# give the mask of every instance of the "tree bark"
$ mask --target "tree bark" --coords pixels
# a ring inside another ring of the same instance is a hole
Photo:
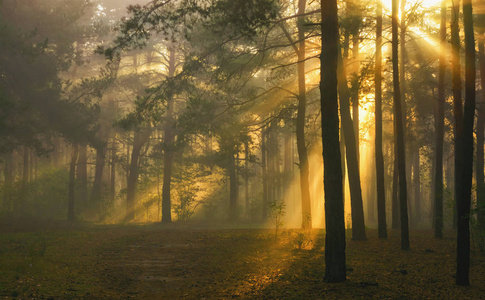
[[[360,176],[357,147],[353,123],[350,114],[350,93],[347,84],[345,71],[340,53],[339,52],[338,69],[338,92],[340,104],[340,114],[344,133],[347,165],[351,200],[352,235],[352,240],[366,240],[366,236],[365,227],[363,207],[362,192],[360,180]]]
[[[345,232],[344,211],[342,189],[342,180],[341,157],[339,143],[339,129],[337,80],[338,43],[339,45],[337,0],[324,0],[321,4],[322,33],[321,70],[321,79],[320,83],[321,101],[322,143],[323,149],[324,171],[325,213],[326,234],[325,239],[325,282],[342,282],[346,280],[345,250]]]
[[[79,198],[80,202],[85,204],[87,201],[88,194],[88,190],[87,181],[88,181],[87,174],[87,145],[84,143],[79,145],[79,155],[77,165],[77,179],[79,183]]]
[[[263,200],[262,207],[262,219],[264,222],[267,218],[268,214],[268,187],[267,160],[267,129],[263,127],[261,134],[261,142],[262,176],[262,185],[263,193],[262,202]]]
[[[312,228],[312,221],[310,192],[309,181],[309,167],[307,149],[305,142],[305,132],[306,106],[306,95],[305,72],[305,67],[306,47],[304,27],[304,17],[300,16],[298,19],[298,36],[299,40],[298,57],[298,108],[296,126],[297,147],[300,163],[299,167],[300,173],[300,186],[302,206],[302,229],[308,229]],[[299,7],[298,14],[302,15],[305,11],[306,5],[306,0],[299,0]]]
[[[404,125],[402,108],[399,75],[398,35],[398,0],[392,0],[392,54],[393,76],[393,94],[394,117],[396,132],[396,140],[398,169],[399,185],[400,214],[401,226],[401,249],[406,250],[410,250],[409,239],[408,216],[407,203],[406,172],[404,134]]]
[[[174,108],[174,101],[173,97],[168,97],[167,104],[166,123],[164,129],[164,172],[162,192],[162,223],[168,223],[172,222],[172,217],[171,213],[172,209],[171,202],[171,185],[173,162],[175,154],[175,131]],[[170,48],[169,55],[169,72],[168,77],[171,78],[175,75],[175,65],[176,63],[175,50]]]
[[[73,145],[71,160],[70,161],[69,179],[68,198],[68,213],[67,217],[68,221],[75,221],[76,217],[75,216],[75,187],[76,183],[75,181],[76,167],[76,163],[78,159],[79,147],[78,143]]]
[[[436,132],[435,164],[434,189],[434,207],[435,211],[434,216],[434,220],[435,238],[443,238],[443,150],[444,128],[444,116],[445,94],[445,81],[446,63],[445,50],[443,46],[440,47],[439,68],[438,97],[435,122]],[[446,1],[442,0],[441,5],[440,40],[446,40]]]
[[[238,218],[237,187],[238,186],[237,182],[236,169],[235,154],[232,150],[229,154],[228,161],[229,184],[230,199],[229,208],[229,220],[232,221],[236,221]]]
[[[102,199],[103,190],[102,189],[103,176],[104,172],[105,162],[106,151],[107,147],[104,141],[101,146],[100,144],[96,149],[95,175],[92,189],[91,194],[91,201],[93,205],[98,205]]]
[[[375,85],[375,147],[376,175],[377,197],[378,225],[378,234],[379,238],[387,238],[386,210],[385,201],[384,161],[382,149],[382,3],[377,0],[377,9],[376,13],[377,17],[376,30],[376,40]]]
[[[151,132],[150,128],[144,128],[135,131],[134,138],[133,147],[131,155],[127,185],[127,205],[125,221],[129,222],[136,218],[135,212],[136,204],[136,190],[139,172],[139,159],[143,145],[147,142]]]
[[[458,182],[462,185],[457,188],[458,192],[457,203],[457,219],[458,223],[457,234],[457,260],[456,285],[469,285],[470,249],[470,232],[469,228],[471,200],[471,194],[473,171],[473,149],[474,139],[473,132],[475,112],[475,92],[476,69],[475,62],[475,48],[473,22],[473,13],[471,0],[463,0],[463,10],[465,41],[465,100],[463,122],[463,138],[461,141],[463,145],[461,162],[462,166],[460,177],[463,179]]]
[[[478,225],[481,229],[485,229],[485,196],[484,159],[484,142],[485,120],[485,47],[483,38],[478,40],[479,46],[479,54],[480,74],[482,90],[482,103],[478,106],[477,127],[476,173],[477,189],[477,208],[478,206],[477,221]]]

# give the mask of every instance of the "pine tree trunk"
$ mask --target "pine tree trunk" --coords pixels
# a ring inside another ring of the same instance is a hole
[[[461,162],[462,164],[460,177],[463,179],[458,182],[462,185],[457,188],[458,192],[457,203],[457,217],[458,221],[457,234],[457,262],[456,285],[469,285],[470,251],[470,234],[469,223],[470,219],[471,195],[473,172],[473,150],[474,138],[473,134],[475,111],[475,82],[476,78],[475,51],[472,4],[471,0],[463,0],[463,10],[465,41],[465,100],[463,122],[463,133],[461,141],[463,145]]]
[[[407,195],[406,172],[404,134],[404,125],[402,108],[399,76],[398,33],[398,0],[392,0],[392,53],[393,75],[393,95],[394,117],[396,132],[397,162],[399,182],[399,188],[401,235],[401,249],[406,250],[410,250],[409,239],[408,217],[407,204]]]
[[[135,211],[136,207],[136,190],[139,172],[139,159],[143,145],[147,142],[151,132],[151,129],[145,128],[135,131],[134,137],[133,148],[131,155],[127,185],[127,205],[125,221],[129,222],[135,219],[136,217]]]
[[[87,145],[84,143],[79,145],[79,155],[77,165],[77,179],[79,183],[79,199],[81,203],[86,204],[88,195],[88,191],[87,180],[88,182],[87,173]]]
[[[297,148],[300,162],[299,166],[300,174],[300,186],[302,206],[302,229],[308,229],[312,228],[312,221],[310,192],[309,181],[309,166],[307,150],[305,139],[306,100],[305,68],[306,46],[304,28],[304,24],[305,20],[303,16],[298,17],[298,35],[299,39],[298,58],[298,108],[296,126]],[[299,0],[299,9],[298,13],[301,15],[305,12],[306,0]]]
[[[352,240],[366,240],[362,193],[360,181],[360,176],[357,147],[356,142],[353,123],[350,114],[350,93],[347,84],[346,75],[341,56],[339,54],[338,67],[338,92],[340,104],[340,112],[346,147],[346,153],[347,167],[349,182],[351,201],[352,233]]]
[[[268,183],[267,160],[267,129],[263,127],[261,134],[261,146],[262,174],[262,187],[263,191],[262,202],[262,219],[264,222],[267,218],[268,214]]]
[[[234,154],[235,155],[231,150],[231,153],[229,153],[228,162],[229,184],[230,199],[229,206],[229,220],[232,221],[236,221],[238,217],[237,196],[237,185],[236,166]]]
[[[164,172],[162,192],[162,223],[168,223],[172,222],[171,188],[173,161],[175,154],[175,131],[174,108],[174,100],[172,96],[167,99],[167,105],[166,122],[164,130]],[[171,49],[169,53],[169,72],[168,77],[171,78],[175,75],[175,62],[176,64],[175,50]]]
[[[323,149],[324,171],[325,213],[326,234],[325,239],[325,282],[342,282],[346,280],[345,247],[345,232],[344,211],[342,189],[342,181],[341,158],[339,143],[338,95],[337,90],[338,85],[337,78],[338,44],[339,45],[337,0],[326,0],[321,3],[322,34],[321,69],[321,79],[320,83],[321,101],[322,143]]]
[[[477,134],[476,167],[477,194],[477,204],[478,208],[477,219],[478,226],[482,229],[485,229],[485,189],[484,166],[484,142],[485,120],[485,91],[483,87],[485,87],[485,47],[483,39],[479,39],[479,54],[480,74],[482,90],[482,103],[478,106],[477,125]]]
[[[69,179],[68,198],[68,213],[67,217],[68,221],[75,221],[76,217],[75,216],[75,187],[76,183],[75,181],[76,167],[76,163],[78,159],[79,147],[78,143],[73,145],[71,160],[70,161]]]
[[[377,17],[376,32],[376,46],[375,79],[375,147],[376,175],[377,197],[378,225],[378,234],[379,238],[387,238],[386,209],[384,171],[384,159],[382,149],[382,3],[377,0],[377,9],[376,13]]]
[[[446,59],[443,45],[440,47],[439,68],[438,98],[435,123],[436,131],[435,165],[434,188],[434,220],[435,238],[443,238],[443,228],[444,224],[443,219],[444,216],[443,211],[443,150],[444,128],[444,116],[445,94],[445,76],[446,66],[445,68]],[[442,0],[441,5],[440,39],[445,40],[446,38],[446,1]]]
[[[415,218],[415,222],[419,223],[421,220],[421,190],[420,163],[420,159],[419,146],[416,140],[415,147],[416,147],[414,153],[413,175],[414,187],[414,198]]]

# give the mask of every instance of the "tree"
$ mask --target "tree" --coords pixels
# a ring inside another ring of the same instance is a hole
[[[443,149],[444,127],[444,116],[445,94],[445,73],[446,69],[445,64],[445,56],[444,47],[441,46],[439,61],[438,97],[435,121],[436,139],[435,158],[434,191],[434,196],[435,220],[434,226],[436,238],[443,238]],[[442,1],[441,6],[440,40],[446,40],[446,1]]]
[[[385,203],[384,165],[384,161],[382,149],[382,69],[382,3],[377,0],[376,16],[377,14],[376,29],[376,44],[375,67],[375,151],[376,171],[378,218],[378,232],[379,238],[387,238],[386,212]]]
[[[399,187],[400,212],[401,226],[401,249],[405,250],[409,250],[409,231],[408,224],[407,201],[407,195],[405,153],[403,117],[401,98],[399,75],[398,35],[398,0],[392,0],[392,50],[393,84],[393,96],[394,118],[396,133],[396,139],[397,157],[396,157],[398,169]]]
[[[352,240],[366,240],[362,194],[360,179],[360,172],[359,167],[357,145],[355,137],[354,126],[350,114],[350,94],[347,83],[345,71],[341,54],[339,51],[338,68],[337,66],[338,88],[341,120],[344,134],[348,173],[351,198],[352,235]]]
[[[461,172],[454,175],[461,177],[456,187],[457,193],[457,219],[458,223],[457,234],[457,260],[456,285],[469,285],[470,249],[470,231],[469,227],[470,217],[471,194],[473,171],[473,149],[474,139],[473,135],[475,112],[475,81],[476,77],[475,54],[475,46],[473,24],[473,17],[472,4],[471,0],[463,0],[463,15],[465,38],[465,103],[464,108],[462,137],[455,137],[463,146],[461,157],[458,157],[458,162],[461,166]]]
[[[326,235],[325,240],[325,282],[342,282],[346,280],[345,250],[345,229],[342,184],[341,153],[340,155],[339,138],[338,97],[337,67],[339,38],[338,27],[337,0],[324,0],[321,5],[322,27],[321,74],[320,88],[321,98],[322,139],[324,168],[325,214]]]

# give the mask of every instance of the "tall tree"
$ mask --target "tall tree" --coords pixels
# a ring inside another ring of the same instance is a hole
[[[164,132],[164,172],[162,192],[162,223],[170,223],[172,219],[171,213],[172,209],[171,204],[171,187],[172,175],[173,161],[175,153],[175,130],[174,107],[174,94],[170,92],[166,100],[167,104]],[[176,56],[175,49],[173,47],[169,48],[168,69],[168,78],[172,78],[175,74],[176,64]]]
[[[323,149],[324,171],[325,215],[326,234],[325,239],[325,281],[330,282],[342,282],[346,280],[345,250],[345,229],[342,187],[342,180],[341,157],[339,143],[338,91],[337,69],[339,37],[338,28],[338,9],[336,0],[325,0],[321,2],[322,30],[321,71],[320,91],[321,97],[322,143]]]
[[[378,232],[379,238],[387,238],[386,212],[385,203],[384,163],[382,147],[382,3],[378,0],[377,3],[376,13],[377,17],[376,28],[376,44],[375,67],[375,150],[376,172],[377,198],[378,224]]]
[[[446,69],[445,64],[446,59],[445,54],[444,47],[440,45],[439,68],[438,97],[435,122],[436,133],[435,158],[434,191],[434,207],[435,211],[434,215],[435,217],[434,221],[435,237],[438,238],[443,238],[443,150],[444,128],[444,116],[445,94],[445,73]],[[442,0],[441,5],[440,40],[444,41],[446,38],[446,1]]]
[[[355,135],[354,126],[350,114],[350,94],[347,83],[345,70],[343,64],[342,56],[339,51],[339,57],[337,70],[338,84],[338,91],[340,107],[340,113],[345,141],[346,156],[351,200],[352,235],[352,240],[366,240],[362,194],[358,157],[357,145]]]
[[[404,133],[404,125],[402,108],[399,75],[399,69],[398,38],[399,40],[398,31],[399,22],[398,17],[398,8],[399,0],[392,0],[392,57],[393,79],[393,96],[394,118],[396,133],[397,162],[398,166],[399,188],[400,211],[401,227],[401,249],[405,250],[409,250],[410,246],[409,241],[408,212],[407,207],[407,195],[405,154]]]
[[[478,212],[477,213],[477,223],[480,228],[485,229],[485,190],[484,165],[485,161],[484,156],[485,112],[485,89],[482,87],[485,87],[485,40],[482,38],[478,40],[479,46],[480,79],[482,88],[482,100],[477,109],[478,110],[477,119],[477,140],[476,159],[476,163],[477,199]]]
[[[470,218],[471,194],[473,171],[473,149],[474,139],[473,132],[475,113],[475,96],[476,98],[475,83],[476,78],[475,45],[473,23],[473,12],[471,0],[463,0],[463,15],[465,39],[465,100],[463,122],[463,138],[458,141],[463,144],[462,155],[459,159],[462,165],[461,170],[461,174],[454,174],[463,178],[457,182],[461,185],[456,187],[457,191],[457,219],[458,223],[457,234],[457,261],[456,284],[461,285],[469,285],[470,249],[470,231],[469,226]]]
[[[299,16],[297,21],[299,46],[296,50],[298,58],[298,106],[296,126],[297,148],[300,162],[299,166],[300,170],[300,187],[302,203],[302,228],[306,229],[312,227],[311,212],[311,205],[309,181],[309,166],[307,150],[305,139],[306,100],[305,66],[306,54],[306,40],[304,26],[305,19],[304,16],[306,5],[306,0],[298,0],[298,12]]]

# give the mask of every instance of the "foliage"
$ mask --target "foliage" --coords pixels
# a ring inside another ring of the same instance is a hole
[[[284,226],[284,222],[283,219],[286,214],[286,204],[282,201],[278,201],[274,200],[269,204],[270,210],[270,215],[272,222],[275,227],[275,239],[277,239],[279,230]]]

